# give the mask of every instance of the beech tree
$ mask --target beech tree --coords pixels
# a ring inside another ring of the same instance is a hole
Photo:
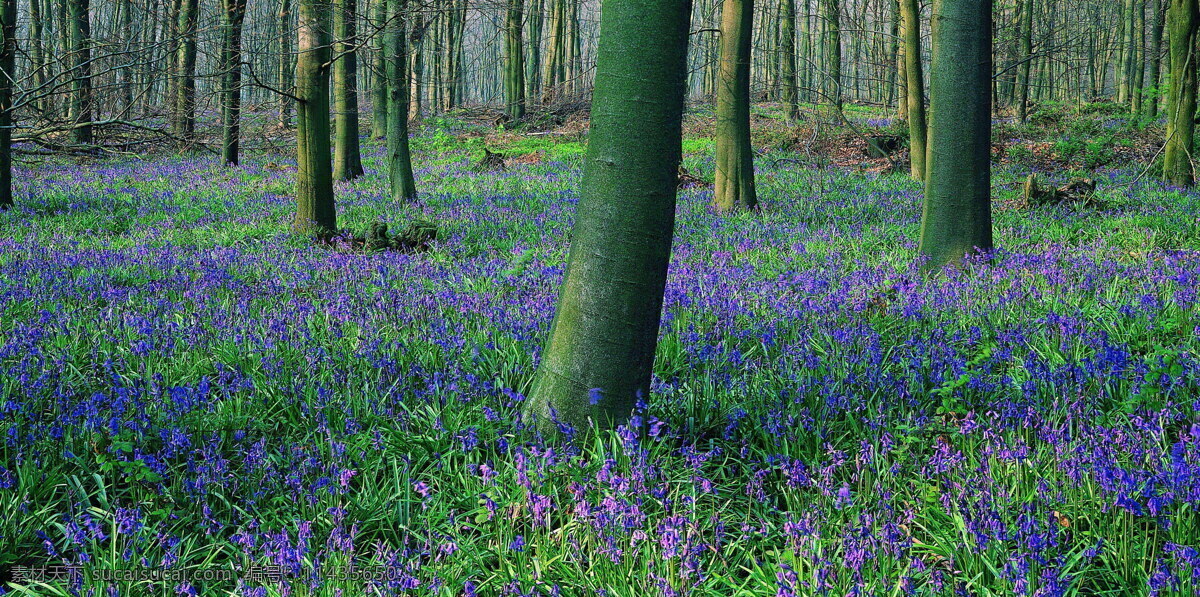
[[[357,81],[357,31],[356,27],[357,11],[357,0],[334,0],[333,11],[334,44],[333,81],[335,124],[335,147],[333,173],[334,180],[351,180],[364,174],[359,145],[359,123]]]
[[[242,53],[241,49],[242,27],[246,12],[246,0],[222,0],[224,19],[223,27],[225,31],[222,50],[222,63],[224,71],[222,116],[224,133],[222,147],[223,162],[228,165],[237,165],[239,161],[239,140],[240,134]]]
[[[297,124],[297,178],[296,182],[297,214],[293,227],[295,231],[316,236],[330,235],[337,232],[335,203],[330,158],[329,89],[331,54],[330,22],[331,0],[298,0],[298,49],[295,72],[295,85]]]
[[[904,44],[904,65],[907,115],[909,135],[911,175],[915,180],[924,181],[926,169],[927,135],[924,90],[924,73],[921,56],[920,29],[920,14],[918,0],[899,0],[899,6],[902,16]]]
[[[716,169],[713,202],[717,211],[730,211],[738,208],[757,209],[757,203],[750,132],[750,69],[753,14],[753,0],[724,0],[721,25],[721,50],[716,112]]]
[[[14,83],[17,78],[15,62],[16,53],[17,17],[17,0],[0,0],[0,210],[5,210],[13,205],[12,183],[12,131],[13,119],[12,115]]]
[[[1190,186],[1194,181],[1194,173],[1192,165],[1192,149],[1194,142],[1194,118],[1197,106],[1197,71],[1196,58],[1197,32],[1200,25],[1200,13],[1197,0],[1170,0],[1169,17],[1170,84],[1166,142],[1163,154],[1164,177],[1175,185]]]
[[[399,201],[409,201],[416,198],[417,193],[412,169],[408,135],[409,103],[409,85],[407,75],[407,37],[405,30],[407,0],[386,0],[388,7],[387,27],[385,31],[385,45],[388,51],[387,76],[389,89],[387,143],[389,178],[392,198]]]
[[[930,86],[928,169],[920,239],[920,251],[927,260],[925,266],[929,270],[956,263],[978,250],[990,250],[993,244],[990,203],[991,75],[992,4],[990,0],[934,0],[932,14],[932,54]]]
[[[506,114],[513,121],[524,117],[526,108],[525,67],[524,60],[525,50],[523,40],[523,8],[524,0],[508,0],[505,23],[505,60],[504,64],[505,74]]]
[[[543,352],[524,414],[543,430],[553,431],[558,421],[584,431],[592,423],[603,429],[627,421],[638,397],[648,397],[673,236],[677,177],[681,154],[681,130],[685,88],[690,0],[623,0],[603,3],[593,102],[594,107],[580,200],[569,253],[567,271],[548,342]]]

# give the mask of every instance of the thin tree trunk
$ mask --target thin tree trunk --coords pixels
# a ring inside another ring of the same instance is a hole
[[[1154,16],[1151,34],[1150,65],[1149,73],[1150,77],[1149,85],[1155,88],[1156,93],[1145,102],[1145,107],[1148,118],[1152,121],[1157,119],[1161,99],[1162,47],[1164,26],[1165,6],[1163,0],[1154,0],[1153,8]]]
[[[827,28],[827,33],[823,40],[824,45],[827,82],[825,92],[828,101],[840,109],[843,102],[841,37],[840,32],[840,7],[839,0],[821,0],[824,11],[824,24]]]
[[[1017,120],[1023,123],[1027,120],[1028,113],[1030,78],[1030,74],[1033,57],[1032,48],[1033,0],[1023,0],[1020,18],[1020,57],[1021,63],[1019,67],[1017,109]]]
[[[376,30],[373,41],[374,51],[373,61],[374,67],[374,75],[372,87],[372,137],[376,139],[386,138],[387,128],[388,102],[388,92],[386,70],[387,66],[385,38],[379,31],[385,25],[388,0],[372,0],[374,4],[373,9],[373,24]]]
[[[751,43],[753,16],[753,0],[724,0],[721,24],[721,51],[716,113],[716,169],[713,205],[718,211],[725,212],[741,208],[756,209],[757,204],[750,133],[750,91]]]
[[[333,179],[339,181],[351,180],[365,174],[361,160],[359,140],[359,124],[357,80],[357,27],[357,0],[334,0],[333,7],[334,46],[333,81],[335,121],[335,148],[333,168]]]
[[[277,52],[278,58],[278,81],[279,89],[284,92],[291,92],[294,86],[295,70],[296,63],[292,56],[292,38],[291,23],[292,5],[291,0],[280,0],[279,9],[277,14],[280,34]],[[278,125],[283,129],[291,128],[292,118],[291,114],[292,102],[289,98],[281,102],[278,117]]]
[[[673,236],[677,174],[681,153],[681,125],[685,91],[690,0],[625,0],[603,3],[592,126],[576,223],[573,231],[566,275],[550,335],[523,411],[542,430],[551,434],[565,425],[583,433],[592,425],[606,429],[627,421],[638,399],[648,399]]]
[[[523,33],[523,20],[524,0],[508,0],[505,23],[505,50],[504,73],[506,112],[509,119],[516,120],[524,117],[526,108],[525,83],[525,75]]]
[[[785,108],[785,115],[790,121],[795,121],[799,117],[796,60],[796,11],[795,0],[782,0],[781,12],[780,37],[782,57],[781,67],[782,73],[782,102]]]
[[[242,29],[246,11],[245,0],[222,0],[225,20],[224,25],[225,31],[223,64],[224,72],[223,93],[225,97],[223,104],[223,162],[228,165],[237,165],[239,161],[239,148],[241,101],[241,70],[242,54],[241,47]]]
[[[993,248],[990,203],[990,149],[991,5],[991,0],[934,0],[932,23],[931,105],[929,123],[929,156],[926,190],[921,229],[920,252],[927,260],[924,265],[927,271],[958,263],[968,254]]]
[[[19,78],[16,71],[17,0],[0,0],[0,211],[7,209],[14,205],[12,187],[12,133],[13,119],[12,115],[14,84]]]
[[[180,8],[179,19],[180,42],[176,62],[179,68],[174,110],[176,117],[174,132],[177,137],[185,139],[192,137],[195,131],[195,74],[197,51],[198,0],[182,0]]]
[[[72,133],[72,141],[79,145],[91,145],[93,141],[92,127],[93,113],[93,97],[92,88],[91,57],[90,0],[70,0],[70,50],[72,54],[72,82],[69,114],[73,124]]]
[[[924,91],[924,75],[921,57],[920,36],[920,17],[918,0],[900,0],[904,31],[906,86],[907,99],[911,173],[915,180],[921,181],[925,180],[926,166],[927,137]]]
[[[387,144],[391,193],[393,200],[406,202],[415,199],[417,195],[411,162],[408,135],[408,124],[409,108],[407,72],[407,47],[406,22],[407,0],[388,0],[388,21],[385,45],[389,53],[387,75],[390,95],[389,102]]]

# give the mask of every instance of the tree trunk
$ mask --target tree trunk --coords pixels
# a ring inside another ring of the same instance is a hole
[[[604,429],[626,422],[638,399],[648,399],[673,236],[677,174],[681,153],[681,126],[685,89],[690,0],[624,0],[603,3],[591,134],[576,222],[572,235],[566,275],[551,332],[523,413],[544,431],[555,432],[561,423],[584,433],[592,424]]]
[[[331,50],[330,24],[331,0],[298,0],[298,41],[295,77],[295,88],[297,119],[297,214],[293,227],[296,232],[317,236],[326,236],[337,232],[335,202],[330,159],[329,90]]]
[[[796,11],[795,0],[782,0],[781,12],[780,37],[782,56],[781,68],[782,84],[782,103],[784,104],[786,117],[792,121],[797,120],[799,115],[798,101],[799,97],[797,82],[796,57]]]
[[[291,7],[291,0],[280,0],[280,7],[277,15],[280,34],[278,52],[278,80],[279,90],[285,92],[293,91],[294,83],[296,62],[291,59],[292,54]],[[291,115],[292,101],[289,99],[285,99],[281,102],[278,117],[278,123],[281,128],[290,128],[292,119]]]
[[[1144,103],[1145,111],[1149,120],[1153,121],[1158,118],[1159,105],[1161,100],[1162,46],[1163,39],[1165,8],[1163,0],[1154,0],[1153,9],[1154,17],[1151,35],[1150,62],[1149,74],[1150,78],[1149,85],[1155,88],[1156,93]]]
[[[195,132],[195,77],[197,46],[198,0],[182,0],[179,17],[180,42],[176,62],[179,68],[174,111],[176,116],[174,132],[177,137],[184,139],[191,138]]]
[[[357,0],[334,0],[333,9],[334,44],[333,81],[335,124],[335,148],[333,168],[333,179],[340,181],[351,180],[365,174],[361,160],[359,140],[359,123],[357,81],[357,34],[356,30]]]
[[[19,78],[16,71],[17,0],[0,0],[0,211],[13,206],[12,179],[12,150],[11,146],[13,119],[12,115],[14,84]]]
[[[543,20],[544,0],[531,0],[528,22],[528,58],[526,62],[526,103],[539,103],[538,97],[541,89],[541,47]]]
[[[724,0],[721,19],[721,50],[716,112],[716,170],[713,203],[717,211],[726,212],[740,208],[757,209],[757,204],[750,133],[750,89],[751,45],[753,14],[753,0]]]
[[[406,20],[407,0],[386,0],[388,5],[388,21],[385,45],[389,53],[387,75],[390,95],[389,100],[387,144],[391,194],[394,200],[406,202],[415,199],[417,195],[411,162],[408,135],[408,125],[409,107],[407,71],[407,49]]]
[[[69,20],[72,61],[72,83],[69,115],[73,124],[71,140],[78,145],[91,145],[93,141],[92,127],[93,107],[91,61],[90,0],[69,0],[70,11]]]
[[[523,20],[524,0],[508,0],[505,24],[505,50],[504,73],[506,108],[508,119],[517,120],[524,117],[526,108],[524,51],[523,36]]]
[[[920,43],[920,8],[917,0],[900,0],[900,4],[904,31],[906,87],[910,152],[911,174],[914,179],[920,181],[925,180],[926,167],[927,135],[924,90],[924,76]]]
[[[237,165],[239,160],[240,115],[241,109],[241,67],[242,57],[241,48],[242,28],[246,12],[245,0],[222,0],[225,22],[223,23],[225,30],[223,54],[224,81],[223,86],[224,99],[222,112],[223,122],[223,162],[228,165]]]
[[[840,109],[843,102],[843,93],[841,69],[842,60],[840,26],[840,7],[839,0],[821,0],[824,11],[824,23],[827,28],[827,32],[823,42],[825,52],[826,78],[825,94],[828,101]]]
[[[931,96],[927,182],[921,229],[920,251],[927,260],[923,266],[927,271],[958,263],[967,255],[992,248],[990,201],[990,154],[991,0],[935,0],[933,5],[932,34]]]
[[[1026,121],[1028,114],[1029,93],[1031,64],[1033,59],[1032,50],[1033,0],[1023,0],[1020,17],[1020,61],[1018,79],[1017,120],[1022,123]]]
[[[1170,79],[1168,111],[1168,124],[1164,154],[1164,177],[1176,186],[1191,186],[1194,181],[1191,150],[1193,146],[1194,128],[1194,117],[1196,110],[1197,77],[1196,54],[1197,30],[1200,20],[1197,0],[1170,0],[1170,10],[1168,18],[1170,62]]]
[[[372,89],[372,137],[376,139],[385,139],[387,130],[388,98],[388,91],[386,71],[387,66],[385,36],[379,32],[386,22],[387,6],[387,0],[372,0],[374,4],[372,8],[373,24],[376,30],[373,40],[374,54],[373,58],[374,74]]]

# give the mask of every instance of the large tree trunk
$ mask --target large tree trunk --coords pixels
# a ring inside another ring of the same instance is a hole
[[[182,0],[179,16],[180,43],[176,60],[178,67],[174,113],[176,118],[174,132],[177,137],[184,139],[192,137],[195,131],[195,74],[197,51],[198,0]]]
[[[72,133],[72,141],[79,145],[91,145],[93,141],[92,125],[93,115],[93,104],[91,60],[90,0],[70,0],[69,5],[70,50],[73,58],[72,63],[71,95],[69,110],[70,118],[73,124]]]
[[[1031,63],[1033,59],[1032,52],[1033,0],[1023,0],[1020,17],[1020,60],[1018,80],[1017,116],[1019,122],[1025,123],[1028,115],[1029,92]]]
[[[929,155],[926,190],[921,229],[920,252],[926,257],[925,268],[930,271],[947,264],[957,264],[967,255],[992,248],[990,197],[990,154],[991,0],[934,0],[932,23],[932,59],[930,84]]]
[[[1194,181],[1191,150],[1193,146],[1194,128],[1194,116],[1196,111],[1197,77],[1196,53],[1197,29],[1200,24],[1197,0],[1170,0],[1169,24],[1170,84],[1168,111],[1168,124],[1164,154],[1164,177],[1177,186],[1190,186]]]
[[[508,0],[505,24],[505,51],[504,74],[506,109],[507,116],[513,120],[523,118],[526,110],[524,53],[523,34],[523,20],[524,0]]]
[[[241,101],[241,67],[242,57],[241,48],[242,28],[246,11],[245,0],[222,0],[225,20],[224,24],[225,32],[223,55],[224,80],[223,85],[224,100],[222,109],[223,125],[223,162],[228,165],[237,165],[239,161],[239,148]]]
[[[673,235],[677,174],[681,153],[681,126],[685,89],[690,0],[623,0],[603,3],[591,135],[565,279],[552,328],[524,411],[543,431],[554,432],[560,422],[584,432],[593,424],[603,429],[626,422],[639,398],[648,398]]]
[[[333,83],[335,122],[335,148],[333,170],[334,180],[351,180],[364,174],[360,153],[357,78],[357,36],[356,32],[357,0],[334,0],[333,10],[334,44]]]
[[[911,176],[920,182],[925,179],[926,166],[927,136],[924,89],[924,76],[920,43],[920,16],[918,0],[900,0],[900,4],[904,30],[906,103],[910,141]]]
[[[293,227],[296,232],[317,236],[325,236],[337,233],[336,212],[330,160],[329,90],[331,51],[330,22],[331,0],[299,0],[298,5],[298,48],[295,73],[295,87],[297,119],[297,214]]]
[[[407,49],[406,20],[407,0],[386,0],[388,4],[388,21],[385,45],[389,53],[387,75],[390,95],[389,101],[387,141],[390,186],[393,199],[406,202],[415,199],[417,195],[411,162],[408,135],[409,101],[408,94],[409,86],[407,78]]]
[[[724,212],[740,208],[755,209],[757,204],[750,133],[750,89],[751,45],[753,14],[753,0],[724,0],[721,21],[721,50],[716,112],[716,170],[713,203],[716,210]]]
[[[0,0],[0,210],[5,210],[13,205],[12,180],[12,150],[11,146],[13,119],[12,114],[14,82],[19,80],[16,70],[17,0]]]
[[[796,56],[796,11],[795,0],[782,0],[781,10],[780,37],[782,57],[781,66],[782,86],[781,91],[786,117],[793,122],[799,115],[799,95],[797,83]]]

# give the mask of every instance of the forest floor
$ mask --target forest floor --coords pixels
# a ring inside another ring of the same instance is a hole
[[[771,105],[755,109],[760,214],[714,215],[703,183],[682,191],[653,395],[640,414],[649,434],[616,433],[581,448],[545,447],[515,421],[553,312],[579,187],[586,123],[534,136],[442,118],[428,122],[413,139],[421,202],[404,206],[387,199],[381,146],[366,145],[367,176],[337,186],[340,225],[361,235],[372,223],[434,222],[440,235],[428,252],[385,252],[312,245],[288,235],[294,162],[287,155],[249,155],[241,168],[225,168],[208,155],[44,162],[17,167],[16,208],[0,215],[0,569],[27,579],[20,566],[78,564],[84,574],[72,580],[16,581],[7,590],[24,595],[812,595],[1195,595],[1200,589],[1200,340],[1200,194],[1164,184],[1145,172],[1162,131],[1120,119],[1107,107],[1041,112],[1033,125],[996,124],[995,255],[961,270],[926,280],[916,266],[922,188],[887,162],[853,156],[856,135],[839,126],[789,127]],[[1080,176],[1097,180],[1096,202],[1028,207],[1021,200],[1021,182],[1033,170],[1052,186]],[[701,110],[688,117],[684,167],[703,182],[714,174],[710,116]],[[867,135],[894,129],[886,115],[855,108],[848,116]],[[504,171],[471,172],[484,147],[509,157]],[[103,581],[112,569],[132,570],[129,581]]]

